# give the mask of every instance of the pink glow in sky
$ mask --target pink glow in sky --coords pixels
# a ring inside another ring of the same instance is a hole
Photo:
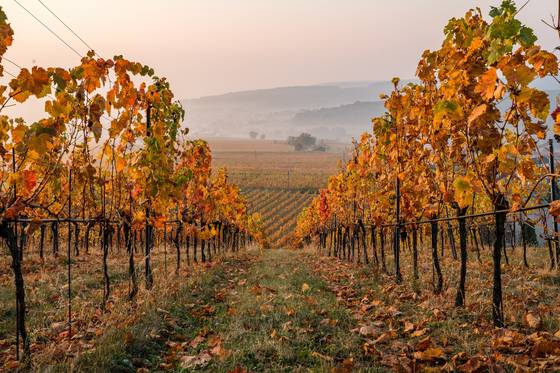
[[[178,97],[184,98],[249,89],[355,80],[387,80],[394,76],[413,77],[418,58],[424,49],[435,48],[441,43],[443,26],[450,17],[463,15],[469,7],[479,6],[487,16],[490,5],[498,5],[500,1],[431,0],[112,0],[42,0],[102,55],[111,57],[117,53],[150,65],[160,74],[168,77]],[[78,57],[56,39],[12,0],[2,0],[2,5],[15,31],[14,44],[5,56],[24,66],[70,66],[78,63]],[[519,17],[534,29],[542,46],[551,49],[560,44],[559,37],[539,20],[557,12],[557,1],[531,0]],[[17,0],[84,54],[87,49],[36,0]],[[6,70],[16,70],[7,63]]]

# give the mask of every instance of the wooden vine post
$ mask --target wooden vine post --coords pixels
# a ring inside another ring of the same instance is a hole
[[[554,235],[553,239],[554,245],[554,251],[552,259],[554,259],[554,266],[557,271],[559,266],[560,247],[558,233],[559,228],[556,219],[553,219],[553,223]],[[553,139],[549,139],[549,164],[550,172],[553,176],[555,173],[555,163],[554,150]],[[551,201],[555,201],[558,199],[558,195],[557,182],[556,177],[552,176],[550,179],[551,187]]]
[[[397,174],[396,183],[396,221],[395,232],[394,249],[395,271],[395,279],[397,284],[400,284],[402,281],[402,277],[400,269],[400,241],[401,223],[400,218],[401,210],[401,199],[400,180]]]
[[[153,277],[151,267],[151,258],[152,232],[152,228],[150,222],[151,204],[151,200],[148,195],[148,199],[145,212],[146,212],[145,235],[145,284],[147,289],[151,289],[153,286]],[[149,140],[151,133],[151,120],[150,115],[151,107],[149,104],[146,110],[146,120],[147,136]]]
[[[68,302],[68,340],[71,340],[72,336],[72,305],[71,282],[71,251],[72,229],[71,217],[72,211],[72,170],[73,169],[69,168],[68,179],[68,218],[67,225],[68,229],[67,252],[67,266]]]

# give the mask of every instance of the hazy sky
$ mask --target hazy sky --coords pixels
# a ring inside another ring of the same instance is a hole
[[[443,26],[450,17],[463,15],[469,7],[480,6],[486,16],[491,5],[498,5],[497,0],[195,0],[42,0],[103,56],[118,54],[153,66],[160,75],[168,76],[179,99],[239,90],[351,80],[387,80],[394,76],[413,77],[418,58],[424,49],[435,48],[441,43]],[[15,42],[5,55],[21,65],[70,66],[77,63],[78,57],[47,31],[12,0],[1,0],[0,4],[4,9],[15,31]],[[551,49],[560,44],[559,36],[539,21],[557,12],[557,0],[531,0],[519,17],[534,29],[542,45]],[[36,0],[17,0],[79,50],[84,53],[88,50]],[[12,65],[4,64],[8,71],[17,71]]]

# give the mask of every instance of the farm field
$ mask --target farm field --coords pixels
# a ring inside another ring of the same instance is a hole
[[[291,146],[279,141],[269,140],[251,140],[220,138],[208,138],[212,150],[214,164],[218,167],[226,167],[231,180],[241,188],[243,194],[247,200],[249,213],[259,213],[262,220],[264,233],[271,248],[288,248],[290,243],[300,211],[310,203],[320,187],[324,186],[329,176],[339,167],[339,163],[348,157],[348,145],[331,142],[329,152],[295,152]]]
[[[300,210],[308,205],[316,194],[316,192],[307,190],[287,189],[249,189],[243,193],[249,202],[249,209],[250,213],[259,213],[262,219],[263,223],[264,232],[269,244],[273,248],[286,248],[290,246],[290,240],[297,224],[297,217]]]
[[[232,181],[242,188],[263,188],[304,189],[315,190],[324,186],[329,176],[336,172],[340,162],[348,158],[349,150],[349,144],[330,143],[328,152],[295,152],[291,146],[279,141],[269,140],[250,140],[219,138],[209,138],[208,141],[212,149],[213,160],[216,167],[226,167]]]

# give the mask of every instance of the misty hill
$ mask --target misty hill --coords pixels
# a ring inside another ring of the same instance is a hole
[[[363,102],[359,101],[354,103],[335,107],[301,111],[295,114],[290,123],[299,128],[303,128],[308,132],[317,137],[329,139],[342,139],[347,140],[351,137],[358,138],[361,133],[371,129],[371,118],[380,115],[385,111],[383,102],[379,101]]]
[[[220,105],[224,107],[242,107],[257,111],[287,111],[313,109],[336,106],[353,103],[357,101],[373,101],[378,100],[381,93],[388,93],[393,89],[390,81],[370,82],[366,81],[358,82],[325,83],[320,85],[285,87],[235,92],[214,96],[208,96],[185,101],[197,106],[211,106]]]
[[[382,114],[385,110],[383,102],[379,101],[364,102],[359,101],[352,104],[342,105],[335,107],[307,110],[296,113],[291,122],[297,125],[315,125],[338,126],[359,126],[363,127],[369,124],[372,117]]]
[[[185,100],[183,102],[187,112],[186,124],[197,134],[204,136],[222,136],[247,137],[250,130],[265,134],[268,139],[285,139],[289,136],[294,136],[306,131],[320,138],[326,139],[349,140],[370,127],[370,118],[379,113],[379,94],[392,91],[392,84],[388,81],[374,82],[365,81],[361,82],[352,82],[330,83],[310,86],[286,87],[237,92]]]
[[[187,111],[186,124],[196,136],[200,136],[248,138],[251,130],[265,135],[269,139],[285,139],[289,136],[296,136],[303,132],[307,132],[320,139],[348,141],[353,137],[358,138],[361,133],[371,128],[371,118],[384,112],[383,104],[379,99],[380,93],[388,93],[393,89],[390,81],[360,81],[319,84],[310,86],[285,87],[236,92],[181,101]],[[560,94],[557,83],[548,81],[542,81],[537,84],[538,88],[547,90],[552,100]]]

